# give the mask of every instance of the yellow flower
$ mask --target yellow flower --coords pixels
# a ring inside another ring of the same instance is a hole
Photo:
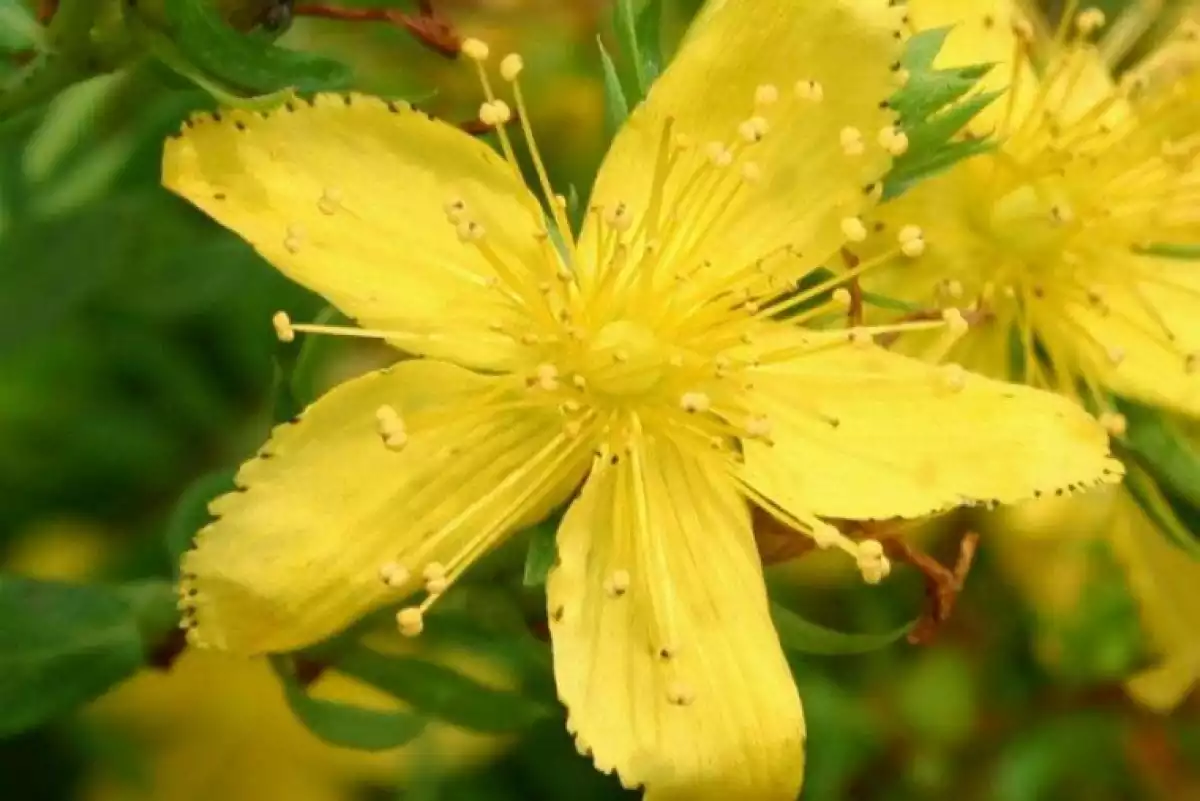
[[[970,11],[950,0],[915,0],[909,7],[914,25],[932,27],[959,22],[942,54],[945,65],[996,61],[988,83],[1013,87],[975,124],[974,133],[996,130],[998,150],[970,160],[920,186],[883,210],[884,222],[901,237],[919,238],[921,246],[911,259],[864,280],[931,307],[958,307],[986,321],[956,345],[949,357],[998,377],[1011,377],[1078,397],[1080,390],[1105,411],[1104,389],[1190,414],[1200,414],[1200,273],[1192,263],[1145,252],[1154,243],[1200,242],[1200,113],[1200,74],[1147,88],[1153,78],[1163,76],[1160,58],[1114,83],[1100,49],[1091,42],[1106,21],[1094,8],[1080,12],[1053,38],[1039,36],[1006,0],[972,4]],[[1174,42],[1162,52],[1176,53],[1188,43]],[[1109,416],[1109,429],[1119,428],[1121,421]],[[1024,357],[1012,359],[1013,341]]]
[[[984,79],[990,89],[1012,86],[973,125],[972,134],[997,133],[998,150],[962,163],[883,208],[884,228],[920,240],[919,250],[864,278],[869,288],[894,293],[932,309],[959,309],[977,325],[949,349],[910,339],[906,345],[995,377],[1021,380],[1095,406],[1112,436],[1123,435],[1127,421],[1112,408],[1109,392],[1195,416],[1200,413],[1200,272],[1194,263],[1145,253],[1149,244],[1200,242],[1200,75],[1193,70],[1199,53],[1191,27],[1152,53],[1121,81],[1110,78],[1110,65],[1126,51],[1140,30],[1134,12],[1098,43],[1106,18],[1093,8],[1079,12],[1054,35],[1039,31],[1006,0],[964,4],[947,0],[911,0],[908,13],[921,29],[956,24],[941,55],[940,67],[995,61],[999,65]],[[1184,599],[1185,575],[1200,579],[1200,567],[1185,552],[1166,543],[1126,496],[1105,531],[1109,547],[1124,566],[1141,607],[1145,626],[1165,660],[1161,669],[1141,675],[1132,686],[1135,696],[1162,708],[1176,703],[1200,675],[1200,663],[1188,633],[1200,626],[1200,606]],[[1042,565],[1041,583],[1058,583],[1066,564],[1062,559]]]
[[[889,567],[876,542],[849,541],[824,519],[918,516],[966,502],[1007,501],[1117,477],[1102,429],[1076,406],[1052,395],[923,364],[876,347],[872,334],[914,327],[961,334],[961,319],[879,329],[812,331],[800,323],[844,306],[845,292],[785,323],[777,317],[825,291],[787,291],[862,233],[861,215],[889,164],[896,137],[887,103],[902,45],[898,11],[886,0],[710,2],[672,64],[614,141],[591,195],[586,224],[576,242],[537,156],[519,83],[520,57],[508,54],[498,68],[512,101],[498,99],[484,42],[466,42],[488,95],[480,116],[498,129],[505,160],[481,143],[403,106],[357,95],[316,97],[265,115],[239,111],[195,119],[166,149],[164,183],[249,241],[283,272],[322,294],[365,327],[339,330],[275,320],[285,340],[302,330],[382,338],[421,358],[342,384],[276,433],[236,479],[243,490],[214,501],[215,521],[184,560],[184,605],[193,643],[249,653],[294,649],[331,634],[365,612],[424,590],[425,599],[397,614],[403,632],[419,634],[427,610],[481,554],[578,494],[558,530],[558,559],[546,587],[558,688],[580,748],[654,799],[794,799],[801,781],[804,735],[802,707],[771,623],[747,502],[757,503],[792,527],[854,557],[867,580],[880,580]],[[556,227],[518,176],[504,121],[520,120]]]

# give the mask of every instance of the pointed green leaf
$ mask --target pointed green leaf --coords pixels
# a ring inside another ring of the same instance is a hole
[[[505,732],[522,729],[549,714],[550,710],[541,704],[514,692],[489,687],[444,666],[417,658],[387,656],[359,646],[340,654],[334,666],[338,671],[371,685],[408,703],[416,712],[470,729],[485,732]]]
[[[287,88],[303,92],[344,88],[353,76],[350,68],[336,61],[275,46],[264,38],[241,34],[224,22],[215,5],[205,0],[165,0],[166,17],[171,26],[173,40],[188,61],[202,73],[224,83],[241,88],[255,94],[272,92]]]
[[[1162,412],[1130,402],[1120,402],[1119,407],[1127,422],[1127,430],[1120,443],[1155,479],[1181,498],[1194,506],[1200,507],[1200,451],[1193,447],[1182,431],[1178,430]]]
[[[845,655],[869,653],[889,646],[902,639],[911,631],[916,623],[910,622],[892,631],[874,634],[857,634],[841,632],[815,624],[777,603],[771,603],[771,615],[781,642],[784,648],[806,654],[827,655]]]
[[[560,515],[553,515],[530,529],[530,536],[523,576],[523,585],[530,587],[543,585],[546,581],[549,572],[557,559],[556,534]]]
[[[612,138],[624,123],[629,113],[629,105],[615,66],[603,43],[598,36],[597,41],[600,52],[604,78],[605,131],[608,138]]]
[[[1155,243],[1135,249],[1137,253],[1165,258],[1184,260],[1200,260],[1200,243]]]
[[[627,59],[634,72],[635,103],[643,97],[647,83],[644,64],[640,52],[637,30],[637,18],[633,8],[633,0],[616,0],[613,7],[613,22],[620,55]]]
[[[0,736],[12,735],[62,715],[100,695],[137,671],[143,662],[143,643],[136,615],[116,589],[5,576],[0,578]]]
[[[297,681],[291,665],[281,658],[272,658],[272,665],[281,682],[287,703],[298,719],[320,739],[337,746],[367,751],[377,751],[395,748],[409,743],[424,731],[427,722],[422,717],[407,713],[378,710],[310,697]]]
[[[664,68],[664,58],[662,46],[662,31],[661,26],[663,13],[662,0],[648,0],[637,16],[636,23],[636,40],[644,81],[641,87],[641,97],[645,97],[649,90]]]

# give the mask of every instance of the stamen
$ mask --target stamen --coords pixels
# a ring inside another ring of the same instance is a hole
[[[765,84],[757,87],[755,93],[755,105],[761,107],[765,107],[773,105],[779,100],[779,92],[776,86],[772,84]]]
[[[1127,420],[1124,415],[1117,413],[1109,412],[1105,412],[1100,415],[1099,421],[1106,431],[1110,436],[1116,438],[1124,436],[1127,430]]]
[[[469,58],[477,62],[482,62],[487,60],[489,56],[490,50],[487,44],[476,38],[466,38],[461,45],[461,51]]]
[[[856,564],[862,575],[864,581],[869,584],[878,584],[890,573],[891,565],[883,550],[882,544],[878,540],[869,539],[858,543],[856,558]]]
[[[841,229],[846,239],[852,242],[859,243],[866,240],[868,233],[867,229],[861,218],[856,216],[844,218],[841,222]]]
[[[402,609],[397,613],[396,618],[400,632],[403,636],[411,638],[418,636],[422,632],[424,627],[423,614],[422,609],[415,607],[407,607]]]
[[[695,694],[690,686],[682,682],[673,682],[667,690],[667,700],[671,705],[683,707],[691,705],[695,700]]]
[[[397,588],[401,587],[407,583],[411,577],[410,572],[402,565],[396,562],[390,562],[381,566],[379,573],[381,581],[386,585],[393,588]]]
[[[500,72],[502,77],[505,81],[514,82],[523,70],[524,66],[523,58],[518,53],[511,53],[502,59],[500,66]]]
[[[847,126],[840,131],[840,142],[844,153],[849,156],[857,156],[865,153],[865,144],[862,133],[859,129],[851,126]]]
[[[683,410],[690,413],[707,412],[711,407],[711,399],[706,393],[697,391],[683,393],[680,400],[680,405]]]
[[[295,339],[295,329],[291,323],[289,315],[284,311],[280,310],[275,313],[272,318],[272,323],[276,336],[280,342],[287,343],[292,343]]]

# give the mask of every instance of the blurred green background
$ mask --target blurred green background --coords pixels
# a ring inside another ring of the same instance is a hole
[[[179,498],[200,477],[235,464],[260,444],[271,417],[277,368],[296,356],[274,339],[269,317],[278,308],[307,320],[321,309],[319,300],[281,278],[241,242],[157,186],[161,143],[188,111],[213,106],[211,98],[148,59],[48,94],[48,101],[0,122],[0,558],[6,571],[33,577],[85,581],[169,578],[174,571],[169,540]],[[1200,799],[1200,699],[1192,698],[1169,717],[1142,710],[1126,697],[1120,682],[1144,658],[1136,611],[1115,566],[1088,538],[1086,515],[1057,518],[1055,538],[1036,538],[1018,548],[992,549],[988,537],[955,616],[933,646],[894,645],[863,656],[797,656],[793,663],[809,717],[808,801],[957,799],[986,801]],[[268,664],[186,652],[166,670],[145,670],[81,712],[0,741],[3,798],[16,801],[160,799],[166,801],[269,799],[632,799],[575,752],[558,713],[501,735],[436,724],[405,747],[368,753],[327,745],[295,719]],[[436,9],[462,33],[486,38],[496,52],[523,52],[535,130],[559,186],[586,187],[605,148],[604,92],[595,36],[610,38],[610,9],[601,0],[441,0]],[[281,43],[353,65],[356,88],[414,99],[434,114],[459,123],[473,117],[480,98],[469,66],[433,53],[396,26],[297,19]],[[915,616],[921,605],[921,583],[906,570],[880,588],[861,587],[848,570],[807,558],[774,570],[775,589],[812,619],[853,631],[885,631]],[[380,362],[378,350],[341,344],[322,351],[314,389]],[[347,679],[323,675],[312,686],[312,693],[385,709],[395,701]],[[449,648],[435,655],[485,683],[511,687],[514,678],[469,650]],[[10,0],[2,0],[0,18],[6,77],[21,67]],[[698,2],[668,3],[662,38],[673,42]]]

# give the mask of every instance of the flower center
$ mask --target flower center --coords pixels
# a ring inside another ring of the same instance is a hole
[[[650,329],[641,324],[627,320],[617,320],[606,324],[589,340],[586,352],[584,369],[590,389],[600,394],[625,398],[647,394],[659,384],[663,377],[667,359],[666,348]]]
[[[1076,232],[1076,213],[1069,197],[1063,187],[1042,180],[1019,185],[996,200],[991,209],[989,225],[995,240],[1003,243],[1018,256],[1028,262],[1050,264]]]

